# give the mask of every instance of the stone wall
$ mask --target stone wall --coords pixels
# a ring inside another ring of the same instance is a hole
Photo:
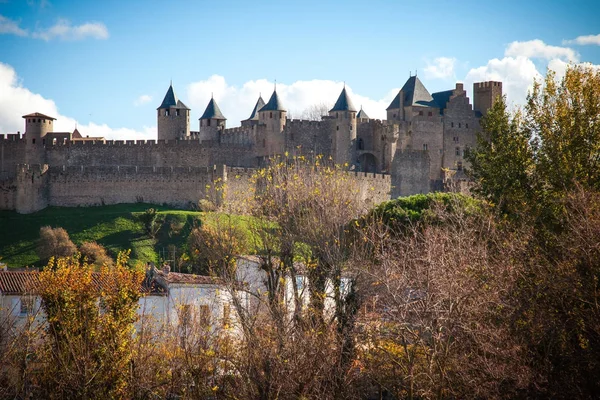
[[[403,150],[397,149],[392,166],[392,183],[391,198],[394,199],[401,196],[430,192],[430,182],[429,178],[430,160],[428,152],[420,151]]]
[[[48,189],[48,203],[52,206],[90,206],[110,204],[143,202],[157,204],[165,204],[173,206],[187,208],[196,206],[199,200],[206,197],[207,191],[215,181],[224,178],[224,167],[150,167],[128,166],[64,166],[49,168]],[[220,202],[215,198],[211,198],[216,203]]]
[[[16,208],[15,201],[17,187],[17,183],[15,178],[7,178],[5,179],[0,179],[0,210],[13,210]]]
[[[113,141],[109,140],[105,142],[73,142],[65,144],[46,145],[46,161],[51,166],[109,166],[120,165],[156,167],[206,167],[218,164],[225,164],[233,166],[255,166],[257,162],[251,147],[242,145],[222,144],[215,142],[204,142],[187,140],[157,141]]]
[[[19,164],[25,163],[26,151],[26,144],[24,139],[22,139],[20,134],[9,134],[7,135],[0,135],[0,179],[14,178],[16,175],[16,166]]]

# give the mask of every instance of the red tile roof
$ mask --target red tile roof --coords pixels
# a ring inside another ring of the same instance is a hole
[[[32,117],[49,119],[54,120],[56,120],[56,118],[51,117],[38,112],[36,112],[22,116],[22,118],[28,118]]]
[[[0,295],[19,295],[35,293],[40,284],[38,271],[0,271]],[[142,283],[141,292],[145,294],[163,295],[167,292],[153,281],[148,281],[146,278]],[[110,280],[103,279],[102,275],[97,273],[92,273],[92,282],[97,289],[106,288],[111,284]]]
[[[5,295],[13,295],[24,294],[34,292],[39,284],[39,276],[37,271],[0,271],[0,294]]]

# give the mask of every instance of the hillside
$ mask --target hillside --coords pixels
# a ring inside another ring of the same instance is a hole
[[[10,268],[20,268],[28,266],[39,267],[41,263],[36,253],[36,242],[39,236],[39,229],[44,226],[61,227],[67,230],[73,242],[78,245],[85,241],[95,241],[107,248],[112,257],[122,250],[131,249],[131,262],[158,262],[161,259],[172,258],[172,252],[169,256],[169,246],[174,245],[179,250],[185,243],[188,235],[194,224],[201,223],[211,225],[230,216],[224,214],[177,210],[168,207],[139,203],[107,206],[80,208],[50,207],[36,213],[23,215],[10,211],[0,211],[0,261],[7,264]],[[155,208],[164,222],[155,239],[148,236],[139,217],[149,208]],[[248,217],[231,216],[236,224],[247,231]]]

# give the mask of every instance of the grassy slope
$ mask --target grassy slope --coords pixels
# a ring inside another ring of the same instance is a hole
[[[136,203],[97,207],[75,208],[51,207],[33,214],[21,215],[14,212],[0,211],[0,260],[11,267],[40,266],[40,261],[36,254],[35,249],[40,227],[48,225],[66,229],[74,243],[78,245],[85,241],[95,241],[106,247],[115,256],[119,250],[131,249],[131,261],[158,261],[160,254],[172,244],[180,248],[185,243],[191,229],[200,220],[207,225],[214,225],[218,221],[230,217],[222,214],[175,210],[160,206]],[[150,238],[145,232],[142,224],[137,217],[150,207],[157,209],[160,215],[166,219],[155,240]],[[242,229],[247,230],[248,217],[230,216]]]

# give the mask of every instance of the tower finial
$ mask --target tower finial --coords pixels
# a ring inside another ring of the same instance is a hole
[[[345,90],[345,80],[343,83],[343,87]]]
[[[275,78],[274,83],[274,91],[276,91],[276,86],[277,82]]]
[[[170,80],[170,86],[172,86],[172,77]]]
[[[211,99],[215,98],[214,97],[213,92],[211,92]]]

